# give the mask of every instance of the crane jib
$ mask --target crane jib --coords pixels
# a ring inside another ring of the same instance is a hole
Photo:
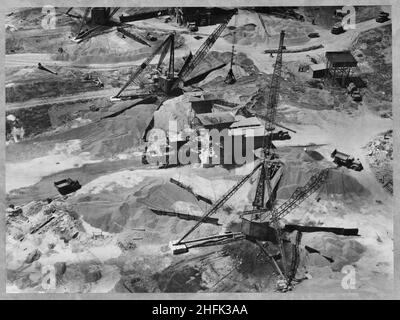
[[[208,217],[215,213],[219,208],[221,208],[224,203],[229,200],[232,195],[259,169],[262,164],[263,166],[263,162],[260,162],[249,174],[244,177],[235,185],[224,194],[214,205],[206,214],[204,214],[200,221],[187,232],[177,243],[178,244],[179,244],[190,234]]]

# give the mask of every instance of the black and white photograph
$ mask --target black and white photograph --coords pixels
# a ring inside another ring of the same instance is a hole
[[[3,195],[3,238],[5,295],[30,296],[103,293],[102,297],[145,297],[180,294],[180,299],[241,296],[293,298],[354,296],[380,298],[396,294],[395,261],[396,207],[395,180],[396,103],[393,64],[396,59],[392,37],[397,7],[396,3],[339,3],[297,2],[228,1],[192,2],[150,2],[148,7],[125,1],[121,7],[88,7],[90,1],[80,1],[80,7],[31,1],[31,6],[8,2],[4,10],[4,110],[2,114],[4,161],[0,191]]]

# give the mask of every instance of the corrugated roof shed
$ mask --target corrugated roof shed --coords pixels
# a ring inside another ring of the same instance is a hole
[[[232,113],[228,112],[220,112],[216,113],[209,113],[197,114],[196,116],[199,120],[202,125],[207,126],[215,125],[220,124],[232,123],[236,121],[234,116]]]
[[[357,61],[351,53],[350,51],[335,51],[333,52],[326,52],[326,57],[329,62],[332,63],[333,67],[356,67],[357,65]]]

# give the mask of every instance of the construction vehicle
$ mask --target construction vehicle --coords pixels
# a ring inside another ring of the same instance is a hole
[[[271,140],[287,140],[291,139],[290,135],[289,135],[288,131],[283,131],[281,130],[272,134]]]
[[[104,84],[98,76],[97,78],[93,80],[94,84],[99,87],[102,88],[104,88]]]
[[[160,69],[162,63],[168,51],[170,51],[169,68],[166,77],[159,77],[158,81],[162,87],[166,87],[169,82],[169,78],[176,78],[174,74],[174,33],[170,33],[166,38],[161,45],[154,50],[147,59],[138,66],[135,71],[131,73],[129,80],[124,85],[115,96],[111,97],[111,100],[119,100],[123,99],[122,94],[132,83],[139,86],[141,81],[140,77],[145,70],[149,67],[150,63],[156,55],[160,54],[159,61],[157,65],[157,69]]]
[[[129,79],[126,83],[115,96],[111,97],[111,100],[120,100],[122,96],[121,95],[132,83],[139,86],[141,74],[149,67],[150,63],[156,55],[161,54],[157,66],[157,70],[160,70],[162,64],[167,53],[170,52],[169,61],[169,67],[165,74],[158,76],[157,79],[159,89],[168,95],[178,93],[178,86],[183,86],[185,81],[192,71],[196,68],[206,55],[215,42],[224,30],[230,19],[236,11],[233,11],[226,21],[217,27],[214,31],[200,47],[194,56],[190,54],[187,58],[178,74],[175,74],[174,67],[174,33],[170,34],[159,47],[155,49],[147,59],[139,66],[136,69],[131,75]]]
[[[209,243],[211,241],[214,243],[220,243],[221,241],[242,239],[246,237],[246,231],[243,233],[227,233],[223,235],[201,239],[183,242],[186,237],[190,234],[207,218],[221,208],[226,201],[253,175],[260,170],[259,178],[253,203],[254,209],[267,211],[272,208],[275,197],[275,192],[283,171],[283,163],[277,160],[277,155],[271,152],[272,146],[272,136],[275,129],[275,120],[282,65],[282,55],[285,32],[281,30],[278,52],[275,65],[268,97],[266,131],[268,131],[267,139],[264,139],[263,148],[263,153],[264,157],[261,161],[252,171],[252,172],[244,177],[210,208],[199,222],[186,233],[180,240],[170,242],[171,251],[175,254],[180,254],[188,251],[187,243],[196,243],[197,247],[203,242]],[[274,226],[277,231],[279,247],[284,266],[285,264],[285,254],[283,250],[283,241],[281,235],[280,227],[274,221]],[[261,217],[251,214],[251,220],[243,221],[242,226],[247,230],[251,231],[253,219]],[[274,265],[282,277],[286,277],[272,257]],[[252,239],[261,246],[257,239]],[[264,225],[260,227],[264,229]]]
[[[157,39],[155,36],[154,36],[149,32],[146,34],[146,39],[153,42],[158,40]]]
[[[17,216],[23,213],[23,209],[21,207],[10,204],[6,210],[6,215],[10,217]]]
[[[353,82],[350,82],[347,88],[348,95],[349,93],[355,102],[356,100],[357,102],[362,101],[362,97],[360,91]]]
[[[87,73],[83,76],[82,81],[85,82],[91,82],[95,84],[97,86],[101,88],[104,88],[104,84],[103,83],[99,77],[94,78],[92,74],[88,73]]]
[[[196,32],[198,31],[198,27],[196,23],[197,22],[189,22],[188,25],[188,30],[191,32]]]
[[[308,36],[310,38],[316,38],[320,37],[320,34],[317,32],[311,32],[313,33],[309,33]]]
[[[331,30],[331,33],[334,34],[340,34],[345,32],[345,31],[341,22],[336,22],[338,23],[335,23]]]
[[[382,11],[380,11],[378,17],[376,18],[376,22],[381,23],[385,22],[389,20],[389,13]]]
[[[71,14],[73,8],[69,8],[65,14],[70,17],[80,20],[80,25],[77,34],[73,40],[78,43],[111,31],[116,27],[120,33],[125,28],[133,28],[133,26],[125,23],[127,22],[147,19],[155,17],[161,14],[160,11],[156,11],[143,13],[137,13],[132,15],[119,17],[119,21],[113,18],[120,8],[118,7],[86,7],[83,15]],[[127,31],[124,35],[142,44],[150,45],[139,36]],[[167,13],[165,9],[162,13]]]
[[[355,11],[351,12],[350,10],[344,10],[345,6],[344,8],[339,10],[339,9],[335,11],[335,17],[339,17],[340,21],[335,23],[331,30],[332,35],[333,34],[339,34],[343,33],[348,29],[350,28],[351,24],[351,20],[355,21],[353,23],[355,24],[356,19],[355,15]]]
[[[263,147],[264,156],[251,172],[242,178],[209,208],[199,221],[184,234],[179,240],[171,241],[169,245],[173,254],[182,254],[187,252],[192,248],[230,243],[234,241],[247,240],[257,244],[276,270],[280,276],[277,286],[280,291],[285,292],[292,288],[292,281],[295,277],[299,256],[298,246],[300,245],[301,235],[296,238],[296,242],[292,247],[292,257],[289,271],[284,244],[288,242],[284,235],[285,229],[281,227],[280,220],[291,212],[302,202],[322,186],[329,176],[330,168],[323,169],[312,176],[305,185],[296,189],[289,199],[278,207],[274,208],[277,187],[283,174],[283,164],[272,151],[272,138],[275,127],[275,119],[282,66],[282,58],[284,31],[281,31],[280,42],[269,93],[265,129],[270,133],[265,141]],[[217,235],[188,240],[185,239],[214,214],[258,171],[259,177],[253,203],[253,209],[243,212],[240,216],[242,220],[240,231],[236,232],[222,232]],[[312,227],[290,226],[300,232],[313,232],[322,230]],[[268,242],[278,246],[280,254],[275,255],[267,250]],[[337,231],[343,234],[348,233],[339,228],[329,228],[330,233]]]
[[[339,151],[337,149],[333,149],[335,150],[331,153],[331,158],[333,158],[333,162],[339,167],[343,166],[356,171],[360,171],[364,169],[359,159],[355,160],[354,157]]]
[[[347,93],[351,95],[357,88],[356,85],[352,82],[350,82],[347,88]]]
[[[78,180],[72,180],[71,178],[67,178],[62,180],[54,182],[54,185],[57,189],[61,195],[66,195],[74,192],[80,189],[81,187],[80,182],[79,184]]]
[[[200,47],[197,51],[195,55],[188,61],[184,65],[178,74],[178,79],[171,85],[171,90],[174,90],[181,86],[183,86],[185,81],[187,78],[205,57],[211,48],[225,29],[233,15],[238,13],[236,9],[231,11],[231,12],[225,20],[224,22],[219,25]]]

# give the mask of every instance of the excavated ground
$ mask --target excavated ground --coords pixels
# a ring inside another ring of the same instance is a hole
[[[23,215],[8,218],[7,239],[7,290],[11,292],[41,292],[41,270],[44,266],[64,262],[66,268],[59,276],[56,292],[273,292],[277,276],[253,243],[244,240],[230,245],[192,249],[187,255],[172,256],[167,243],[180,237],[193,225],[193,221],[155,214],[149,207],[200,215],[210,207],[168,181],[173,178],[193,187],[193,191],[215,201],[239,179],[251,170],[251,164],[231,170],[223,167],[201,168],[195,165],[164,169],[141,164],[142,136],[157,107],[157,102],[141,103],[129,102],[111,103],[107,96],[92,100],[65,102],[40,110],[32,125],[27,123],[35,111],[9,111],[22,121],[27,130],[29,139],[7,145],[7,202],[22,206]],[[390,74],[390,27],[381,27],[360,35],[351,49],[360,51],[361,76],[368,80],[363,104],[353,103],[343,90],[311,81],[310,73],[298,73],[299,60],[311,61],[303,53],[298,60],[293,54],[285,56],[277,121],[297,131],[289,141],[276,141],[277,151],[286,167],[277,194],[277,205],[285,201],[298,186],[304,184],[312,174],[323,168],[333,167],[329,154],[335,147],[360,158],[366,170],[358,172],[333,168],[324,186],[289,215],[282,222],[331,227],[359,228],[359,237],[338,236],[328,233],[304,234],[300,252],[299,278],[304,278],[305,271],[313,277],[298,284],[295,292],[343,293],[341,268],[346,265],[354,265],[358,275],[357,288],[371,294],[378,294],[386,289],[392,278],[392,226],[391,215],[393,200],[376,180],[367,163],[365,145],[376,135],[392,128],[391,119],[379,116],[390,111],[391,94],[376,110],[377,91],[388,90],[390,76],[381,88],[374,78],[380,67]],[[62,58],[56,51],[66,33],[61,33],[47,46],[39,38],[36,50],[31,40],[7,40],[14,53],[48,53],[62,79],[51,94],[52,75],[38,73],[35,60],[15,73],[18,64],[7,68],[8,102],[29,102],[34,98],[45,98],[62,94],[77,95],[85,88],[71,79],[80,78],[87,72],[76,64],[94,64],[91,72],[101,75],[106,90],[118,87],[126,80],[130,65],[115,66],[126,61],[136,64],[148,53],[139,44],[120,38],[112,33],[94,39],[80,46],[70,44],[62,47],[66,53]],[[297,21],[262,15],[264,22],[271,24],[271,38],[267,47],[259,36],[265,32],[257,14],[242,10],[236,22],[238,43],[234,69],[237,81],[234,85],[223,84],[229,65],[202,76],[196,85],[222,99],[240,106],[256,101],[253,112],[263,113],[266,93],[264,88],[270,82],[274,59],[263,53],[264,49],[276,46],[281,25],[287,26],[288,46],[308,45],[307,33],[314,30],[310,22],[304,25]],[[216,215],[221,226],[205,223],[190,236],[199,237],[216,234],[224,230],[237,231],[240,220],[237,213],[250,207],[258,180],[255,175]],[[27,236],[22,242],[14,238],[44,217],[45,198],[57,196],[53,182],[66,177],[78,179],[83,187],[65,200],[56,200],[56,214],[67,217],[72,214],[76,219],[65,218],[62,223],[51,224],[45,232]],[[186,95],[166,100],[154,115],[156,128],[166,128],[169,119],[176,119],[182,128],[187,125],[190,106]],[[194,70],[193,76],[202,75],[211,67],[229,63],[233,28],[226,31],[200,66]],[[6,18],[22,32],[38,27],[38,12],[25,10]],[[189,47],[194,51],[203,42],[183,33],[176,55],[178,69]],[[66,244],[56,231],[73,225],[80,230],[80,236]],[[25,263],[26,255],[38,248],[42,254],[34,263]],[[162,19],[150,19],[147,26],[156,25],[158,31],[163,24]],[[305,251],[305,244],[318,250],[322,255]],[[200,28],[199,33],[205,38],[211,26]],[[20,24],[21,15],[29,17],[29,25]],[[93,233],[104,233],[104,238],[94,239]],[[317,144],[304,152],[302,145]],[[34,77],[33,87],[24,86]],[[309,54],[318,60],[320,55]],[[331,264],[323,255],[332,259]]]

